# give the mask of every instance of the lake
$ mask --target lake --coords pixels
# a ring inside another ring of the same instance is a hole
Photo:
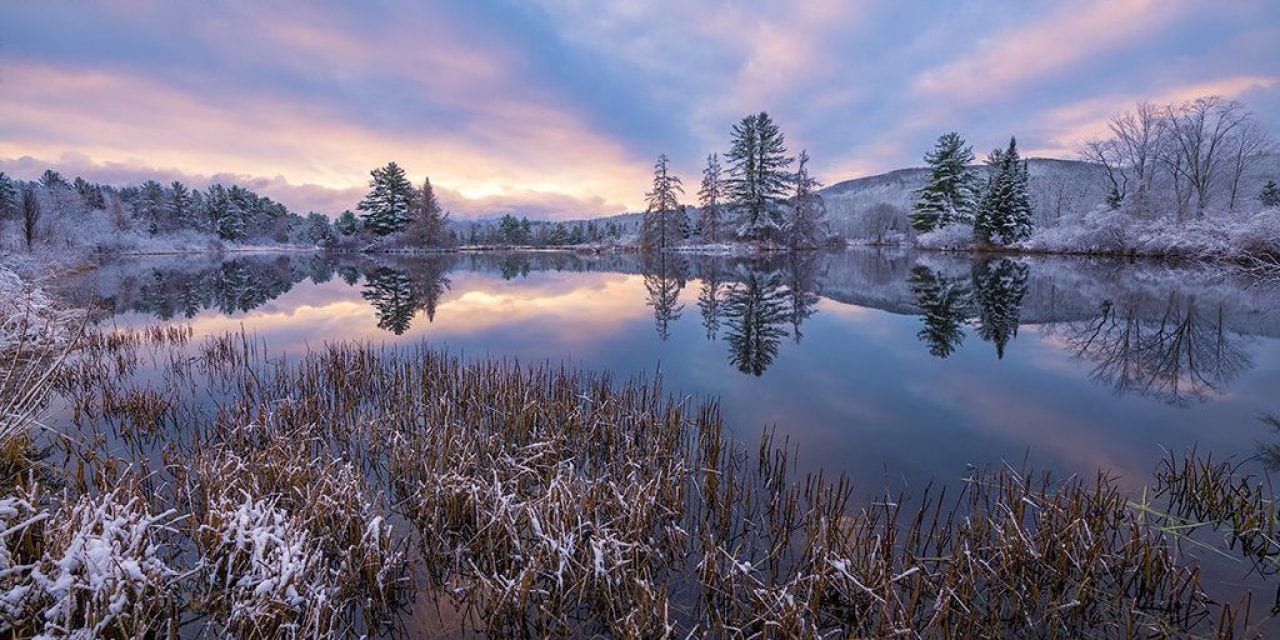
[[[726,423],[750,447],[764,428],[775,428],[794,450],[800,470],[847,474],[863,493],[910,491],[932,480],[951,483],[976,467],[1008,464],[1065,474],[1115,473],[1123,486],[1141,489],[1164,452],[1192,448],[1221,457],[1280,462],[1280,438],[1262,418],[1280,412],[1280,291],[1216,267],[1071,257],[1008,258],[851,248],[842,252],[761,258],[495,253],[406,257],[326,256],[305,253],[121,258],[60,283],[70,300],[101,307],[101,324],[134,327],[159,322],[189,324],[198,336],[245,330],[274,355],[296,354],[336,339],[428,345],[468,358],[494,357],[612,371],[617,378],[660,376],[671,395],[719,398]]]

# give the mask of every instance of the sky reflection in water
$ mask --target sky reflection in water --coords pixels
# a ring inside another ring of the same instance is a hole
[[[1163,448],[1178,450],[1197,442],[1202,450],[1243,457],[1280,438],[1260,417],[1280,411],[1280,315],[1273,290],[1232,279],[1213,269],[1082,259],[990,259],[852,250],[842,253],[754,260],[675,256],[645,260],[630,256],[580,257],[564,254],[500,254],[385,259],[346,257],[330,261],[315,255],[245,255],[229,259],[151,258],[116,262],[64,286],[77,299],[98,300],[116,314],[108,322],[134,326],[161,319],[192,324],[199,335],[244,329],[259,336],[273,353],[296,352],[338,339],[430,344],[467,357],[491,356],[610,369],[619,377],[660,373],[670,393],[719,397],[726,420],[748,444],[772,424],[797,448],[800,468],[845,472],[866,490],[915,488],[932,478],[948,481],[965,476],[967,465],[1022,464],[1066,474],[1108,469],[1136,488],[1146,481]]]

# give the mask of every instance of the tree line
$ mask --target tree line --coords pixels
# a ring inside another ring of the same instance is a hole
[[[165,186],[154,180],[147,180],[138,185],[119,187],[91,182],[79,177],[69,180],[58,171],[49,168],[36,181],[17,181],[0,171],[0,238],[7,223],[16,222],[21,243],[29,250],[42,243],[105,242],[104,233],[133,233],[142,237],[188,233],[205,234],[227,241],[305,242],[320,243],[332,235],[328,218],[319,212],[303,216],[290,212],[283,204],[238,185],[214,184],[203,190],[192,188],[177,180]]]

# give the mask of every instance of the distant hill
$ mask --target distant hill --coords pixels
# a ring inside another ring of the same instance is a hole
[[[907,217],[916,198],[916,192],[925,185],[930,171],[926,167],[898,169],[882,174],[842,181],[820,191],[827,206],[828,218],[834,232],[849,238],[874,238],[892,229],[904,230],[908,228]],[[1099,167],[1084,161],[1039,158],[1027,160],[1031,179],[1030,188],[1038,224],[1051,223],[1070,211],[1094,206],[1105,199],[1105,189]],[[972,168],[977,175],[982,175],[986,168],[975,164]]]

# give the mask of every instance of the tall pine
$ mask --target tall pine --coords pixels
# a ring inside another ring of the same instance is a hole
[[[1016,139],[1012,138],[1006,151],[997,150],[992,152],[987,161],[989,174],[987,187],[974,220],[974,236],[983,242],[1007,245],[1030,237],[1032,225],[1032,212],[1028,191],[1029,179],[1027,165],[1019,156],[1016,145]]]
[[[408,222],[410,208],[415,195],[415,190],[405,175],[405,171],[394,162],[390,162],[385,167],[377,168],[371,171],[370,191],[357,207],[362,213],[365,227],[377,235],[386,235],[403,230]]]
[[[798,168],[794,177],[795,189],[785,227],[787,243],[793,249],[817,246],[822,239],[825,214],[825,205],[817,190],[821,185],[809,172],[807,151],[802,151],[798,159]]]
[[[409,214],[406,231],[410,241],[423,246],[435,247],[447,245],[448,223],[448,215],[441,206],[435,194],[429,178],[425,178],[422,188],[416,191]]]
[[[682,180],[669,172],[669,158],[663,153],[654,165],[654,176],[651,191],[646,194],[647,209],[643,221],[641,236],[642,248],[646,251],[664,251],[677,244],[681,238],[679,195],[683,194]]]
[[[707,165],[703,172],[703,176],[698,195],[699,199],[700,213],[698,225],[700,234],[704,242],[718,243],[722,236],[722,210],[724,203],[725,193],[720,162],[718,154],[713,153],[707,157]]]
[[[976,205],[975,180],[968,167],[975,157],[971,149],[957,133],[951,132],[940,136],[933,151],[926,153],[924,159],[930,167],[929,183],[917,193],[917,198],[910,219],[912,226],[919,232],[924,233],[956,222],[965,223],[972,222]]]
[[[793,159],[786,155],[785,139],[778,126],[765,111],[744,118],[732,128],[731,147],[726,157],[729,162],[729,175],[726,186],[731,205],[737,214],[737,234],[745,239],[761,241],[774,238],[784,226],[784,207],[792,177],[787,170]]]

